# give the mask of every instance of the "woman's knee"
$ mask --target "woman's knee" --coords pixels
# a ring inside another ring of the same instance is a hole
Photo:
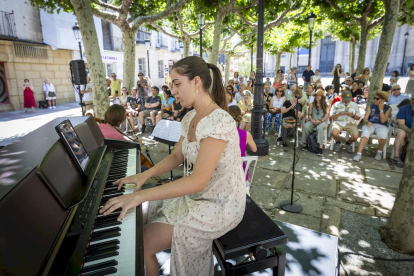
[[[144,226],[144,233],[143,237],[144,243],[144,255],[153,255],[156,253],[166,249],[171,248],[172,236],[174,227],[172,225],[160,223],[152,223]]]

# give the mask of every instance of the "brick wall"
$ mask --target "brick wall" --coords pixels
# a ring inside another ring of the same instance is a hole
[[[70,80],[70,69],[69,64],[72,59],[71,50],[53,50],[48,46],[44,46],[47,51],[47,59],[34,58],[16,57],[14,53],[14,48],[13,43],[20,43],[9,41],[0,41],[0,62],[4,62],[9,96],[10,104],[0,104],[0,112],[15,110],[21,110],[23,107],[23,92],[22,87],[26,77],[34,87],[34,94],[36,102],[40,100],[45,100],[45,95],[42,90],[44,81],[47,77],[54,84],[57,96],[57,105],[75,101],[75,96],[73,87]],[[38,48],[39,45],[32,44]]]

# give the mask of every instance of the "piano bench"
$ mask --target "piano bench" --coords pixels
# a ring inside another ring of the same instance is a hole
[[[247,194],[246,196],[246,206],[245,213],[242,220],[238,226],[213,242],[213,251],[221,268],[222,274],[226,276],[232,275],[244,275],[269,268],[273,268],[273,275],[284,276],[285,274],[286,255],[277,246],[286,244],[288,240],[287,236],[281,230]],[[234,265],[226,260],[243,257],[247,254],[248,255],[242,262]]]

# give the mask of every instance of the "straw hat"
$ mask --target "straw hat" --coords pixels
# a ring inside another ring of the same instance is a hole
[[[313,96],[319,95],[323,98],[321,99],[325,99],[326,98],[325,93],[322,89],[318,89],[317,91]]]

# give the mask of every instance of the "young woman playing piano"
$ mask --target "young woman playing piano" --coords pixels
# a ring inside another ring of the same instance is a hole
[[[119,188],[125,184],[133,183],[137,185],[136,192],[109,200],[100,211],[106,215],[121,207],[122,211],[118,219],[122,219],[127,210],[149,200],[148,223],[144,229],[144,242],[146,275],[159,275],[159,267],[155,253],[171,247],[171,275],[213,275],[212,242],[238,225],[244,215],[246,194],[245,182],[240,159],[239,137],[233,118],[228,114],[224,88],[220,71],[215,65],[209,64],[199,57],[192,56],[179,60],[173,67],[171,75],[172,82],[171,89],[173,96],[185,107],[195,107],[182,120],[181,137],[175,148],[174,152],[148,171],[137,175],[127,177],[114,182]],[[141,186],[150,178],[168,172],[182,164],[185,159],[184,177],[164,185],[149,189],[140,190]]]

